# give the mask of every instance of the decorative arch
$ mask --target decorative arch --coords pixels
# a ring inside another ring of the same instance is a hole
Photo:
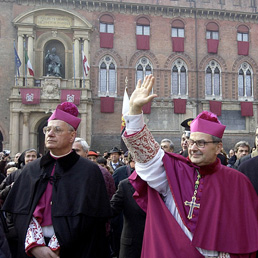
[[[220,64],[221,68],[224,73],[227,72],[227,66],[225,61],[221,56],[217,55],[206,55],[201,61],[198,68],[199,71],[203,71],[205,68],[207,64],[208,63],[212,60],[214,60]]]
[[[135,20],[136,24],[143,25],[150,25],[150,24],[152,21],[150,17],[145,15],[140,15],[136,17]]]
[[[176,18],[171,21],[171,26],[173,27],[180,28],[184,28],[185,26],[185,21],[179,18]]]
[[[115,19],[115,16],[111,13],[101,13],[99,16],[99,22],[110,23],[114,23]]]
[[[113,49],[107,50],[109,49],[99,49],[101,50],[97,51],[94,57],[93,59],[92,57],[92,66],[98,66],[98,64],[102,58],[106,55],[109,55],[113,57],[116,62],[118,67],[122,67],[124,66],[122,57],[114,50]]]
[[[174,53],[170,55],[167,59],[164,66],[165,69],[170,69],[172,64],[176,59],[181,58],[187,65],[189,70],[194,70],[194,64],[192,60],[189,55],[188,55],[184,53]]]
[[[159,64],[158,60],[154,54],[150,51],[137,51],[131,58],[129,61],[129,67],[135,67],[136,64],[138,60],[139,59],[144,56],[145,56],[151,61],[153,65],[155,64],[155,66],[153,66],[154,70],[155,68],[158,69],[159,69]]]
[[[246,62],[250,64],[255,72],[256,73],[258,73],[258,66],[254,59],[248,56],[239,56],[235,61],[232,66],[232,72],[237,72],[239,66],[244,62]]]

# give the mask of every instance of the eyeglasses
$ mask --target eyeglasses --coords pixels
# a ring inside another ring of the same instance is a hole
[[[219,143],[219,141],[211,141],[199,140],[195,141],[191,139],[189,139],[188,142],[188,146],[191,147],[192,147],[195,143],[197,147],[200,148],[204,148],[206,144],[211,143]]]
[[[49,134],[51,130],[57,135],[63,134],[61,133],[64,131],[61,127],[57,126],[53,127],[49,126],[45,126],[43,129],[43,133],[45,134]]]

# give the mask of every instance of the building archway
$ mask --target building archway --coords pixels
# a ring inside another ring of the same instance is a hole
[[[43,128],[47,125],[47,122],[48,118],[46,118],[42,121],[41,122],[38,127],[37,136],[37,149],[40,154],[45,155],[48,150],[45,146],[45,136],[43,132]]]

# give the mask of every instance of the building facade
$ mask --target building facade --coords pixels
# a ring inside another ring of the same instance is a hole
[[[102,152],[120,144],[121,115],[124,90],[127,86],[129,95],[133,92],[137,81],[150,73],[154,74],[156,81],[153,91],[159,96],[149,105],[144,107],[146,123],[158,141],[164,138],[170,138],[175,144],[177,151],[180,147],[180,137],[183,129],[179,124],[187,118],[194,117],[203,110],[210,110],[218,114],[221,122],[227,125],[223,142],[226,150],[230,149],[238,140],[247,140],[252,146],[257,123],[258,87],[258,14],[255,0],[201,0],[191,1],[187,0],[97,1],[31,0],[0,1],[0,25],[0,106],[2,111],[0,115],[0,139],[3,149],[10,149],[13,154],[33,146],[44,154],[44,137],[42,130],[55,107],[63,101],[72,101],[77,104],[82,121],[78,131],[78,136],[85,138],[92,147]],[[21,62],[18,75],[17,66],[19,62],[15,62],[14,47]],[[86,56],[90,69],[84,72]],[[29,70],[28,57],[33,69],[33,74]],[[58,65],[53,67],[53,62]]]

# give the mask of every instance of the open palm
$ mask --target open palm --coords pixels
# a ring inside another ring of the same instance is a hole
[[[130,109],[129,114],[132,115],[141,113],[142,107],[158,95],[154,94],[149,95],[152,90],[152,89],[155,79],[153,75],[149,75],[145,77],[143,82],[142,84],[140,79],[138,82],[136,88],[132,94],[130,98]]]

